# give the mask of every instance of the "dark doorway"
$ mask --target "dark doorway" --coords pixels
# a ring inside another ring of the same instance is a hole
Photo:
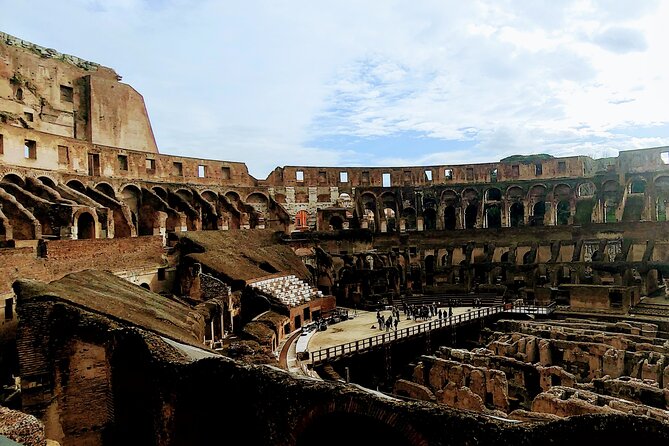
[[[486,218],[487,228],[501,228],[501,214],[499,206],[495,205],[486,208]]]
[[[510,205],[510,227],[518,227],[524,225],[524,204],[517,202]]]
[[[570,205],[568,201],[564,200],[558,203],[557,208],[557,225],[565,225],[569,224],[570,212]]]
[[[424,218],[424,229],[427,230],[435,230],[436,228],[436,210],[429,208],[431,209],[426,209],[423,214]]]
[[[450,230],[454,230],[456,227],[456,211],[454,206],[450,205],[445,208],[444,215],[444,225],[445,229]]]
[[[466,229],[470,229],[475,228],[476,222],[477,207],[475,204],[471,204],[466,208],[465,213],[465,227]]]
[[[544,223],[545,212],[546,208],[545,206],[545,202],[541,201],[534,204],[534,214],[532,218],[532,226],[542,226]]]
[[[91,239],[95,238],[95,221],[92,215],[84,211],[79,217],[77,223],[77,239]]]

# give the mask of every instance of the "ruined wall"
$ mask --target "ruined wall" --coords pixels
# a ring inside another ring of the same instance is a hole
[[[61,277],[69,273],[89,269],[110,270],[116,272],[132,271],[134,269],[152,268],[154,273],[160,267],[167,266],[161,237],[142,237],[138,238],[87,240],[58,240],[45,242],[46,257],[38,255],[37,246],[17,248],[0,248],[0,294],[11,292],[11,285],[17,278],[26,278],[50,281]]]

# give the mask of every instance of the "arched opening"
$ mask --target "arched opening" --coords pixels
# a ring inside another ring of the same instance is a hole
[[[329,225],[331,226],[332,230],[342,230],[343,228],[343,220],[341,216],[336,215],[331,217],[329,221]]]
[[[509,221],[510,227],[518,227],[524,225],[524,206],[521,202],[516,202],[511,205],[509,211]]]
[[[546,210],[546,206],[544,201],[540,201],[534,204],[533,211],[533,215],[531,221],[531,226],[542,226],[544,223],[544,219]]]
[[[301,210],[297,212],[295,219],[295,224],[296,228],[307,228],[308,215],[307,211],[303,210]]]
[[[144,282],[145,283],[140,284],[140,288],[141,287],[145,289],[150,291],[151,289],[149,284]]]
[[[51,178],[44,176],[40,177],[38,177],[38,180],[42,182],[42,184],[46,186],[51,188],[55,188],[56,187],[56,183]]]
[[[456,227],[456,210],[454,206],[450,205],[445,208],[444,213],[444,228],[448,230],[454,230]]]
[[[502,195],[500,189],[496,188],[490,188],[486,193],[486,200],[489,201],[497,201],[501,200]]]
[[[100,183],[95,186],[95,190],[102,193],[107,196],[114,199],[116,198],[114,190],[111,185],[110,185],[106,183]]]
[[[633,194],[640,193],[645,193],[646,187],[646,183],[644,180],[638,179],[634,179],[630,184],[629,188],[629,192]]]
[[[152,189],[154,193],[160,197],[163,200],[167,202],[168,198],[168,194],[166,190],[163,188],[158,186],[154,186]]]
[[[1,182],[4,183],[9,183],[14,184],[21,187],[25,187],[25,183],[23,179],[17,175],[13,174],[8,174],[3,177]]]
[[[466,207],[465,212],[465,229],[470,229],[475,228],[476,223],[477,211],[477,207],[475,204],[471,204]]]
[[[570,203],[565,200],[561,200],[563,201],[558,202],[557,209],[557,225],[565,225],[569,224],[569,219],[571,215],[570,207]]]
[[[15,98],[19,101],[23,101],[24,97],[23,91],[22,88],[17,88]]]
[[[424,229],[427,230],[435,230],[436,228],[436,222],[437,218],[436,215],[436,211],[437,210],[429,208],[431,209],[426,209],[423,214],[424,220]]]
[[[402,216],[405,220],[405,229],[408,230],[414,230],[417,228],[416,215],[416,211],[412,208],[407,208],[402,211]]]
[[[77,223],[77,239],[91,239],[95,238],[95,220],[91,214],[87,212],[83,212],[78,218]]]
[[[80,181],[76,180],[71,180],[66,183],[68,187],[79,192],[83,194],[86,190],[85,186]]]
[[[495,205],[487,206],[485,211],[486,221],[486,228],[501,228],[501,214],[499,206]]]

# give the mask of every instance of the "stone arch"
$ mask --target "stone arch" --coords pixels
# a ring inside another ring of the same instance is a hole
[[[554,199],[558,200],[562,200],[569,199],[569,198],[571,194],[571,188],[569,185],[562,183],[556,185],[553,189],[553,195]]]
[[[94,188],[97,191],[113,199],[116,199],[116,195],[113,187],[109,184],[105,182],[100,182],[95,185]]]
[[[591,197],[595,195],[597,190],[594,184],[595,183],[590,182],[589,180],[578,185],[577,190],[578,197]]]
[[[85,211],[78,214],[77,220],[77,239],[92,239],[96,238],[96,220],[92,214]]]
[[[189,189],[185,188],[179,188],[174,191],[174,194],[178,195],[180,197],[185,201],[192,204],[194,196],[193,192]]]
[[[517,201],[519,202],[512,203],[509,209],[509,227],[519,227],[524,225],[525,218],[524,211],[524,205],[521,201]]]
[[[630,194],[645,193],[646,189],[646,181],[642,178],[634,178],[629,182],[628,191]]]
[[[201,196],[208,202],[214,205],[218,205],[218,194],[215,192],[211,190],[205,190],[201,192]]]
[[[502,198],[502,194],[500,189],[495,187],[494,187],[487,189],[485,193],[485,200],[488,201],[500,201]]]
[[[37,179],[43,183],[46,186],[53,188],[55,188],[57,184],[57,181],[52,178],[48,176],[41,176],[37,178]]]
[[[478,199],[479,195],[479,194],[474,188],[468,187],[470,188],[465,188],[462,192],[462,198],[466,200],[471,201]]]
[[[232,203],[239,203],[241,199],[239,194],[235,191],[230,190],[232,191],[228,191],[223,195]]]
[[[12,173],[8,173],[3,176],[1,181],[0,182],[5,183],[9,183],[14,184],[21,187],[25,187],[25,183],[24,179],[20,176],[16,174]]]
[[[506,196],[508,200],[513,201],[518,201],[522,200],[525,196],[525,193],[521,187],[516,185],[514,185],[507,188],[506,192]]]
[[[149,284],[145,282],[144,282],[139,285],[139,286],[147,290],[151,291],[151,288]]]
[[[167,202],[168,198],[168,192],[164,187],[160,186],[153,186],[151,190],[163,200]]]
[[[74,179],[72,179],[68,181],[67,180],[66,185],[70,188],[76,190],[76,191],[81,193],[85,193],[86,189],[84,185],[81,181]]]
[[[539,200],[543,201],[543,200],[547,193],[547,188],[545,185],[541,184],[535,184],[529,189],[529,193],[528,194],[530,198],[530,199]]]
[[[246,198],[245,202],[249,203],[250,204],[268,204],[269,200],[269,198],[264,194],[260,192],[254,192],[249,194]]]

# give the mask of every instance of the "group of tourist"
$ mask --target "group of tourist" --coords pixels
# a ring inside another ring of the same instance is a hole
[[[453,317],[453,309],[449,302],[448,310],[439,308],[436,303],[419,305],[408,305],[405,303],[402,304],[402,310],[407,320],[419,321],[428,321],[435,317],[440,320]],[[384,330],[389,331],[392,329],[397,330],[401,317],[400,310],[396,305],[390,308],[391,314],[386,318],[378,309],[376,316],[379,330]],[[375,329],[378,327],[373,324],[371,328]]]

